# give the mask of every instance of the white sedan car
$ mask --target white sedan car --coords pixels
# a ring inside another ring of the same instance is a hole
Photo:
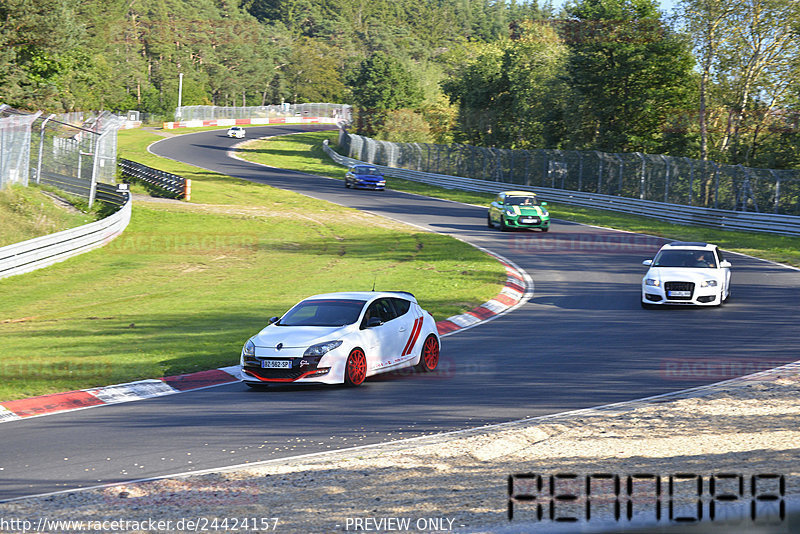
[[[242,349],[240,379],[250,387],[260,387],[273,383],[305,383],[310,382],[358,386],[371,375],[413,366],[424,372],[433,371],[438,364],[440,340],[434,318],[421,308],[412,294],[399,291],[380,292],[353,292],[322,294],[310,297],[298,303],[281,317],[273,317],[265,328],[247,341]]]
[[[245,137],[245,133],[246,133],[245,129],[239,126],[231,126],[227,131],[227,136],[232,138],[236,138],[240,139]]]
[[[653,260],[646,260],[642,263],[650,268],[642,280],[641,304],[643,308],[666,304],[710,306],[718,306],[724,303],[730,295],[731,265],[723,256],[722,252],[716,245],[696,242],[672,242],[663,246]]]

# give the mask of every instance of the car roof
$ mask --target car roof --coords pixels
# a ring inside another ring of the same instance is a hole
[[[532,196],[538,196],[534,193],[529,191],[522,191],[512,190],[510,191],[505,191],[500,194],[511,195]]]
[[[716,248],[716,245],[711,244],[703,242],[686,242],[676,241],[664,245],[662,248],[671,248],[694,249],[699,249],[712,250]]]
[[[417,302],[415,297],[412,293],[404,291],[355,291],[351,292],[339,292],[320,294],[311,296],[302,300],[317,299],[340,299],[361,300],[368,301],[376,298],[385,297],[396,297],[404,298],[413,302]]]

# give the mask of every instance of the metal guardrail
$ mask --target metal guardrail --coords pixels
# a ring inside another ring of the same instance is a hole
[[[135,180],[139,180],[154,187],[175,198],[181,198],[190,199],[191,184],[191,180],[126,159],[120,158],[118,165],[124,175]]]
[[[370,164],[381,169],[384,175],[433,185],[445,188],[488,193],[496,193],[507,190],[518,189],[529,190],[542,195],[543,200],[645,216],[680,224],[705,226],[729,230],[752,231],[794,236],[800,236],[800,217],[795,216],[713,209],[614,196],[550,188],[525,186],[409,170],[399,168]],[[323,149],[337,163],[348,166],[364,162],[340,155],[329,146],[326,139]]]
[[[67,259],[102,246],[120,234],[127,226],[131,218],[132,204],[130,195],[126,193],[116,193],[117,197],[123,199],[122,207],[109,217],[75,228],[17,243],[0,248],[0,278],[26,273]],[[105,192],[111,197],[111,192]]]

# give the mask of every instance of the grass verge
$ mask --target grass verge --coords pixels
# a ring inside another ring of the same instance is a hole
[[[495,296],[506,278],[504,268],[494,259],[472,247],[448,237],[428,233],[381,218],[296,194],[216,174],[149,154],[143,149],[159,136],[141,129],[119,133],[119,149],[121,156],[193,179],[193,202],[136,199],[130,225],[122,235],[104,247],[41,270],[0,280],[0,379],[0,401],[189,372],[236,364],[243,341],[263,327],[270,316],[281,314],[300,299],[319,292],[380,288],[403,289],[416,293],[422,305],[440,319],[464,311]]]
[[[17,185],[12,185],[0,191],[0,247],[24,241],[82,225],[92,222],[98,218],[97,211],[80,210],[73,207],[61,207],[61,202],[49,195],[45,188],[40,188],[32,185],[28,187]],[[58,197],[65,199],[70,196],[58,191]]]

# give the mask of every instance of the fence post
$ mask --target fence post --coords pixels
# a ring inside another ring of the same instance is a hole
[[[97,177],[99,170],[99,152],[100,138],[105,134],[95,134],[94,142],[92,167],[88,206],[91,210],[96,197]]]
[[[664,197],[664,202],[667,203],[668,199],[670,180],[670,164],[665,155],[659,155],[665,165],[665,174]]]
[[[55,117],[55,114],[50,114],[43,122],[40,129],[40,141],[39,145],[37,165],[36,178],[36,185],[40,184],[42,163],[43,154],[44,134],[45,127],[48,121]]]
[[[644,200],[645,192],[645,174],[646,166],[645,159],[642,153],[638,152],[634,153],[640,158],[641,162],[640,185],[640,193],[639,198]]]
[[[781,179],[776,174],[775,170],[770,169],[770,173],[775,177],[776,181],[775,191],[774,196],[774,207],[773,211],[776,215],[778,213],[779,205],[780,193],[780,189]]]
[[[597,188],[596,192],[599,194],[602,194],[602,184],[603,162],[603,158],[601,152],[595,150],[594,152],[597,154],[599,161],[599,168],[598,175]]]

